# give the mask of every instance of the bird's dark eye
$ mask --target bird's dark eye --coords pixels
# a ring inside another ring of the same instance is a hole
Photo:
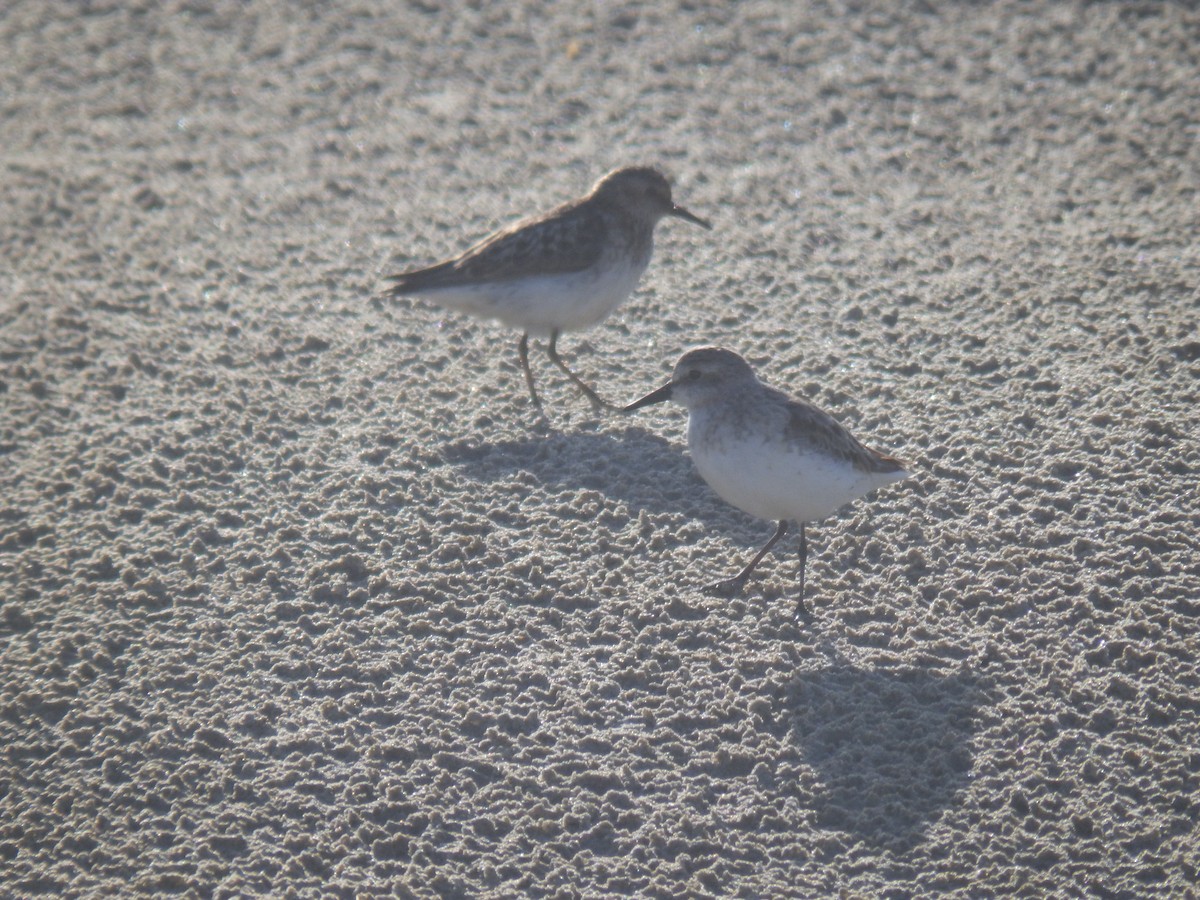
[[[693,381],[698,380],[701,376],[701,371],[698,369],[691,369],[688,374],[688,379]]]

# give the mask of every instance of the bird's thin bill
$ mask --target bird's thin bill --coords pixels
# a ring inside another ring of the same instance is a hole
[[[666,401],[671,398],[673,384],[669,383],[623,408],[621,412],[631,412],[646,406]]]
[[[684,219],[700,226],[711,231],[712,226],[709,222],[695,215],[686,209],[675,204],[672,208],[671,214],[677,217]]]

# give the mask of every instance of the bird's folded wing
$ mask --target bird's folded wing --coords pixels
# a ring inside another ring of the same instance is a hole
[[[604,217],[588,207],[566,207],[542,219],[519,222],[487,238],[454,259],[422,270],[389,277],[400,290],[415,291],[448,287],[481,281],[500,281],[532,275],[550,275],[567,274],[587,269],[600,259],[606,238]]]
[[[785,431],[794,440],[811,443],[815,448],[829,456],[847,461],[862,472],[883,474],[903,471],[906,467],[900,460],[877,451],[865,445],[828,413],[808,403],[788,398],[786,405],[788,420]]]

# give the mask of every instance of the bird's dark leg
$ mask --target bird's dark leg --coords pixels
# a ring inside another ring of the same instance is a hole
[[[800,543],[799,547],[800,559],[800,591],[797,609],[797,617],[802,616],[807,619],[812,619],[812,614],[805,602],[805,574],[808,549],[806,537],[805,523],[800,523]]]
[[[528,342],[529,336],[526,331],[521,337],[518,349],[521,368],[533,402],[536,408],[540,411],[542,410],[542,405],[539,397],[536,391],[532,372],[529,365],[528,356]]]
[[[565,373],[570,380],[585,394],[595,409],[606,409],[613,410],[618,409],[615,405],[604,400],[563,362],[557,353],[556,344],[559,333],[557,329],[551,332],[548,348],[548,355],[552,362]]]
[[[788,529],[788,520],[781,520],[774,534],[750,562],[734,577],[708,585],[705,589],[712,593],[727,597],[734,597],[741,591],[749,576],[764,557],[772,548],[786,533]]]

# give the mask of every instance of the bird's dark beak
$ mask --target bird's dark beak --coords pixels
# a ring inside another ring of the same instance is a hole
[[[712,227],[710,223],[700,218],[681,206],[672,204],[671,215],[684,219],[700,226],[711,231]]]
[[[667,384],[636,401],[624,407],[621,411],[627,413],[637,410],[646,406],[666,401],[672,396],[672,385],[669,381]]]

